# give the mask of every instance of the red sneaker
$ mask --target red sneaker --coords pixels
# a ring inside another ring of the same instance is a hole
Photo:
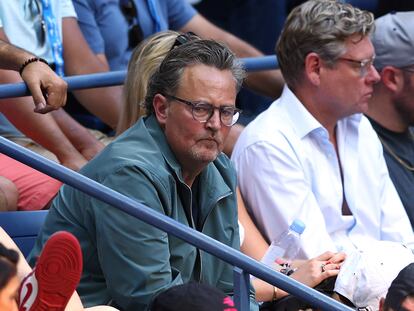
[[[31,273],[22,281],[19,293],[19,311],[31,311],[45,310],[59,311],[64,310],[70,298],[74,292],[79,282],[82,271],[82,255],[80,245],[77,239],[71,234],[67,232],[61,231],[52,235],[46,243],[38,259],[35,267]]]

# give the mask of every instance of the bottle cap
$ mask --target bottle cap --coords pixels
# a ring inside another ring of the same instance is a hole
[[[299,234],[302,234],[305,229],[306,225],[300,220],[299,219],[295,219],[290,226],[290,230],[294,231]]]

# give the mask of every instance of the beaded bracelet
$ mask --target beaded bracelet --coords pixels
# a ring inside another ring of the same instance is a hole
[[[34,57],[27,59],[21,66],[19,70],[20,75],[22,75],[23,71],[24,71],[25,67],[31,63],[35,62],[39,62],[39,61],[44,63],[49,66],[49,64],[45,59],[37,57]]]

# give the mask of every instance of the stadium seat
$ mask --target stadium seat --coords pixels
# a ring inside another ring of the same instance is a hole
[[[25,257],[27,257],[34,245],[37,236],[44,222],[47,215],[48,211],[30,211],[4,212],[0,212],[0,225],[9,235],[14,241],[22,252]]]

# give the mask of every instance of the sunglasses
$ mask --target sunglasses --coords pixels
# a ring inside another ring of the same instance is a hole
[[[175,41],[170,50],[171,51],[177,47],[182,45],[190,41],[192,41],[200,38],[194,33],[192,32],[188,32],[183,34],[178,35]]]
[[[40,46],[44,46],[46,42],[46,33],[47,35],[46,23],[43,18],[43,11],[42,6],[39,0],[33,0],[29,3],[29,7],[30,17],[34,22],[34,29],[36,34],[37,40]]]
[[[133,0],[120,0],[119,4],[121,11],[125,17],[128,23],[128,36],[129,48],[132,49],[134,48],[143,40],[144,36],[141,28],[138,22],[138,11],[136,6]]]

